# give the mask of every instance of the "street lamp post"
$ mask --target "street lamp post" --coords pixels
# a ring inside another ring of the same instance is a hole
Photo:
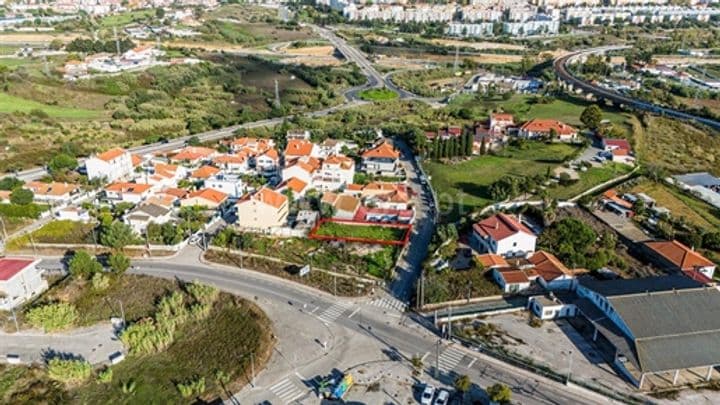
[[[568,360],[569,367],[568,365],[568,370],[566,378],[566,384],[569,384],[570,382],[571,375],[572,369],[572,364],[573,356],[572,358],[573,351],[571,350],[570,350],[567,352]]]

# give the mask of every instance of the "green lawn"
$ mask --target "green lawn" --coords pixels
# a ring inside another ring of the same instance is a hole
[[[579,172],[580,179],[571,185],[563,187],[559,186],[552,188],[548,190],[551,197],[563,200],[571,198],[593,187],[620,176],[628,173],[632,170],[631,166],[610,162],[600,167],[591,167],[585,172]]]
[[[390,227],[375,225],[355,225],[331,222],[326,222],[319,227],[316,231],[317,235],[324,236],[343,237],[369,239],[387,241],[397,241],[402,240],[406,232],[405,228]]]
[[[526,148],[522,150],[514,147],[508,147],[498,155],[487,155],[474,158],[470,160],[455,164],[447,164],[436,162],[426,162],[425,167],[431,178],[432,185],[438,195],[440,210],[447,219],[452,220],[492,203],[487,187],[505,175],[528,176],[545,175],[548,169],[553,169],[563,162],[575,156],[580,149],[575,146],[557,143],[549,144],[538,142],[528,142]]]
[[[51,117],[73,119],[88,119],[97,117],[100,113],[96,111],[85,109],[68,108],[48,105],[34,101],[14,96],[4,93],[0,93],[0,113],[6,113],[19,112],[28,113],[34,110],[42,110]]]
[[[140,10],[130,11],[118,14],[108,16],[103,18],[100,22],[101,27],[107,28],[111,28],[116,25],[117,27],[126,25],[138,20],[143,20],[154,15],[155,13],[154,9],[146,9],[144,10]]]
[[[575,98],[565,97],[556,98],[551,102],[546,104],[536,103],[536,97],[527,95],[515,95],[510,100],[493,103],[507,112],[514,114],[516,122],[522,122],[531,119],[539,118],[550,119],[556,119],[571,125],[579,127],[583,126],[579,118],[585,108],[592,103],[587,101]],[[629,118],[629,114],[605,108],[603,111],[603,118],[608,120],[617,126],[629,133],[631,128],[626,122]]]
[[[372,101],[387,101],[396,99],[400,96],[397,93],[391,90],[383,88],[384,89],[370,89],[360,92],[359,95],[363,100]]]
[[[673,217],[679,218],[683,217],[687,222],[708,230],[715,229],[720,229],[720,210],[700,200],[693,197],[674,187],[665,184],[652,182],[647,180],[641,182],[630,189],[630,192],[637,193],[642,192],[655,199],[657,204],[670,210]]]

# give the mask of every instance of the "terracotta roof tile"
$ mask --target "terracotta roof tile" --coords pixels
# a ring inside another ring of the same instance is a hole
[[[514,218],[506,214],[500,213],[480,221],[473,225],[473,230],[481,236],[484,237],[489,236],[496,242],[518,233],[525,233],[531,235],[535,235],[527,227]]]
[[[221,192],[213,189],[205,188],[189,193],[186,199],[198,198],[213,202],[217,204],[221,203],[227,199],[227,194]]]
[[[126,150],[121,148],[114,148],[99,154],[96,157],[101,160],[108,162],[113,160],[117,158],[126,153]]]
[[[570,135],[578,133],[576,129],[560,121],[549,119],[534,119],[529,121],[522,125],[521,130],[532,132],[549,133],[551,129],[554,129],[558,135]]]
[[[688,271],[703,267],[713,266],[715,264],[697,252],[691,249],[677,240],[669,241],[647,242],[646,245],[677,267],[681,270]]]
[[[312,142],[305,140],[292,139],[288,141],[287,146],[284,152],[285,156],[310,156],[312,152],[314,144]]]
[[[400,154],[395,148],[386,141],[384,141],[377,146],[364,152],[362,155],[363,158],[390,158],[395,159],[399,158]]]
[[[207,179],[220,172],[220,169],[213,166],[206,165],[199,168],[192,172],[191,177],[198,179]]]

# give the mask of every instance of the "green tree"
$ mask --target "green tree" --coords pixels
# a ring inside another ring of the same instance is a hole
[[[508,386],[500,383],[496,383],[486,389],[488,396],[491,401],[503,404],[510,402],[512,392]]]
[[[48,163],[48,169],[51,174],[56,174],[63,173],[69,170],[74,170],[78,165],[77,159],[67,154],[63,153],[59,153],[52,158]]]
[[[702,244],[704,248],[714,250],[720,250],[720,232],[710,232],[704,234]]]
[[[164,8],[160,7],[159,7],[155,9],[155,14],[158,19],[163,19],[165,16],[165,12]]]
[[[464,399],[465,394],[471,390],[472,383],[468,375],[461,375],[456,378],[453,385],[456,391],[460,392]]]
[[[597,239],[597,235],[593,229],[580,220],[573,218],[565,218],[555,222],[542,233],[538,241],[539,245],[553,253],[564,263],[569,266],[576,267],[581,267],[586,265],[586,261],[590,252],[590,248]]]
[[[68,266],[70,274],[74,277],[85,278],[89,278],[94,274],[102,271],[102,265],[92,256],[87,251],[80,250],[75,253],[70,261]]]
[[[192,146],[198,146],[202,143],[201,142],[198,136],[191,136],[187,141],[187,145]]]
[[[602,120],[602,111],[597,104],[592,104],[584,109],[580,117],[580,121],[586,126],[590,129],[595,130],[599,127]]]
[[[14,204],[21,205],[27,205],[33,202],[34,194],[31,190],[26,189],[19,187],[11,192],[10,198],[10,202]]]
[[[115,221],[109,226],[102,228],[100,236],[100,243],[111,248],[116,251],[120,251],[126,246],[130,244],[136,239],[132,229],[129,225],[119,221]]]
[[[0,179],[0,190],[10,191],[22,186],[24,183],[16,177],[10,176]]]
[[[108,259],[108,263],[110,267],[114,271],[118,273],[122,273],[126,271],[130,266],[130,259],[126,256],[121,253],[112,253]]]

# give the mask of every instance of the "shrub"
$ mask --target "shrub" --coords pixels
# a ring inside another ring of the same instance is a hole
[[[112,382],[113,374],[112,368],[106,367],[98,373],[98,381],[102,383],[108,383]]]
[[[125,345],[129,347],[131,353],[136,354],[151,354],[163,350],[173,342],[173,336],[171,332],[159,328],[153,319],[148,318],[137,322],[127,327],[121,336],[121,340]]]
[[[132,228],[128,225],[119,221],[115,221],[111,225],[102,228],[100,240],[103,245],[110,247],[115,250],[120,250],[134,241],[135,237]]]
[[[51,379],[68,384],[74,384],[81,383],[87,380],[92,373],[92,368],[89,362],[82,360],[78,360],[72,359],[68,360],[57,358],[53,358],[48,363],[48,375]]]
[[[11,203],[9,204],[0,204],[0,215],[7,217],[18,218],[28,218],[35,219],[39,218],[41,213],[47,210],[47,206],[32,203],[24,205],[20,205]]]
[[[54,331],[63,329],[69,327],[77,320],[78,316],[77,310],[73,305],[66,303],[54,303],[33,308],[27,312],[27,319],[29,323],[35,327],[41,328],[46,331]]]
[[[186,290],[197,302],[204,303],[211,303],[215,301],[219,295],[219,291],[214,287],[196,282],[185,285]]]
[[[29,204],[33,202],[34,194],[31,190],[26,189],[18,187],[13,190],[10,195],[10,203],[24,206]]]
[[[486,391],[490,400],[502,404],[510,402],[512,392],[508,386],[500,383],[497,383],[488,387]]]
[[[48,168],[51,174],[61,173],[66,171],[75,169],[78,165],[77,159],[67,154],[63,153],[59,153],[52,158],[48,163]]]
[[[93,274],[92,281],[92,286],[94,290],[98,290],[99,291],[104,290],[109,286],[110,282],[110,280],[108,276],[100,272]]]
[[[206,388],[205,381],[204,377],[197,377],[193,379],[182,383],[177,383],[176,386],[182,397],[188,398],[194,395],[200,395],[205,392]]]
[[[70,274],[74,277],[88,278],[102,271],[103,269],[102,265],[92,256],[87,251],[80,250],[75,253],[69,263],[69,268]]]
[[[115,272],[120,273],[125,272],[130,266],[130,259],[124,255],[120,253],[114,253],[109,257],[108,262],[109,265]]]

